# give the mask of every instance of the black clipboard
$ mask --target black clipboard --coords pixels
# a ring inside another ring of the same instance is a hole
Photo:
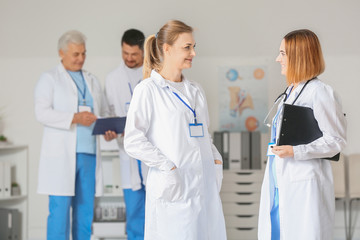
[[[106,133],[105,132],[110,130],[115,132],[118,134],[120,134],[124,132],[125,125],[126,121],[126,117],[111,117],[109,118],[100,118],[96,120],[95,125],[93,130],[92,135],[103,135]]]
[[[286,104],[284,102],[283,117],[278,140],[277,145],[288,145],[295,146],[309,143],[323,136],[323,134],[318,125],[318,123],[314,116],[313,110],[308,107]],[[324,159],[335,161],[339,160],[340,152],[333,157],[325,158]]]

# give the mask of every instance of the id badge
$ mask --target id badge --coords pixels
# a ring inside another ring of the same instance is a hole
[[[272,151],[272,146],[276,146],[276,144],[274,143],[269,143],[268,145],[267,156],[275,156],[275,155]]]
[[[78,112],[92,112],[91,109],[91,107],[89,106],[84,105],[80,105],[78,108]]]
[[[130,103],[131,102],[126,102],[125,105],[125,112],[127,113],[129,109]]]
[[[199,124],[189,124],[190,137],[204,137],[204,135],[203,124],[201,123],[197,123]]]

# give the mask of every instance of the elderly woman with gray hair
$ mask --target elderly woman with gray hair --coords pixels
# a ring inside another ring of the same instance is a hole
[[[38,193],[49,195],[49,213],[47,227],[47,240],[69,239],[70,229],[70,209],[72,206],[72,239],[91,239],[91,226],[93,217],[94,195],[102,195],[101,169],[99,139],[92,135],[93,126],[102,109],[102,93],[100,85],[95,76],[82,69],[86,56],[85,37],[80,31],[68,31],[59,38],[58,49],[61,63],[53,69],[42,74],[35,88],[35,114],[38,121],[44,126],[44,130],[40,157],[38,187]],[[108,131],[105,137],[106,141],[117,137],[114,132]]]

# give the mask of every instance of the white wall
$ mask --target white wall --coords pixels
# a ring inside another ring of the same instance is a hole
[[[197,55],[192,68],[185,73],[189,78],[199,81],[205,89],[210,107],[211,131],[216,130],[218,122],[217,67],[226,65],[259,64],[268,66],[269,105],[284,88],[284,79],[280,74],[280,68],[274,61],[277,54],[281,38],[289,31],[300,28],[309,28],[315,31],[321,40],[327,66],[322,78],[336,89],[341,96],[348,121],[348,146],[345,153],[358,153],[360,127],[356,120],[360,118],[360,111],[358,111],[360,82],[360,33],[358,29],[360,4],[357,0],[305,0],[301,1],[277,0],[273,1],[263,0],[189,0],[177,1],[173,0],[133,1],[116,0],[94,1],[85,0],[71,1],[67,0],[59,1],[36,0],[22,1],[0,0],[0,107],[6,107],[1,113],[4,117],[3,122],[3,132],[12,142],[30,145],[30,170],[29,233],[31,239],[44,239],[47,213],[47,197],[36,194],[37,173],[42,127],[34,118],[33,107],[33,89],[41,73],[59,63],[56,48],[57,40],[62,33],[70,29],[78,29],[88,36],[87,46],[88,56],[85,68],[96,75],[103,82],[106,74],[120,63],[120,39],[123,31],[132,27],[142,29],[146,35],[155,33],[168,19],[181,19],[196,29],[195,35],[197,43]]]

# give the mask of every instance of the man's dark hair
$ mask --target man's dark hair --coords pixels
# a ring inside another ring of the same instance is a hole
[[[135,46],[136,45],[142,50],[143,50],[143,46],[144,44],[145,38],[144,34],[140,31],[136,29],[130,29],[126,31],[125,31],[122,37],[121,44],[125,43],[131,46]]]

